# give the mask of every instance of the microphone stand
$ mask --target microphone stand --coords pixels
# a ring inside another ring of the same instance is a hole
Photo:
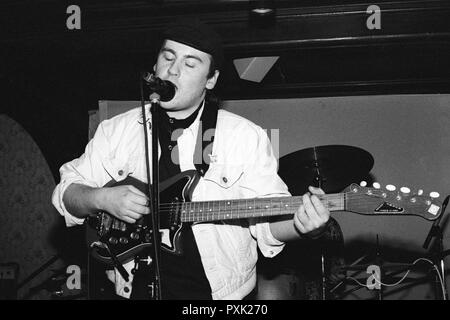
[[[150,97],[151,103],[151,107],[152,121],[150,122],[152,131],[152,179],[150,179],[149,155],[147,125],[144,96],[143,81],[141,76],[140,88],[141,90],[141,104],[144,130],[145,152],[145,157],[147,172],[147,194],[149,201],[151,214],[144,216],[144,228],[151,225],[151,229],[146,232],[146,241],[152,242],[152,253],[145,252],[145,258],[140,255],[135,257],[136,266],[134,272],[138,271],[139,277],[139,281],[145,281],[149,283],[144,286],[139,282],[133,282],[133,290],[132,297],[142,298],[142,296],[147,296],[154,300],[161,300],[160,256],[160,246],[159,203],[159,170],[158,147],[158,127],[156,123],[158,109],[160,96],[156,93],[152,93]]]
[[[154,239],[154,247],[153,245],[155,261],[155,280],[157,281],[157,285],[155,289],[155,293],[158,300],[161,300],[160,266],[160,251],[161,247],[160,240],[159,207],[159,159],[158,155],[159,135],[158,126],[156,123],[157,116],[159,111],[160,96],[156,93],[152,93],[150,96],[152,119],[152,176],[152,203],[153,207],[151,211],[153,237]]]
[[[432,238],[436,238],[431,250],[433,258],[434,265],[439,265],[442,278],[443,284],[442,284],[445,290],[441,295],[443,300],[448,300],[447,293],[445,282],[445,273],[444,256],[446,255],[444,251],[443,240],[443,233],[440,224],[441,219],[444,214],[449,201],[450,195],[448,195],[443,202],[441,214],[434,222],[424,242],[423,247],[424,249],[428,249]],[[438,294],[441,290],[439,289],[441,285],[439,277],[436,274],[436,296],[440,296]]]

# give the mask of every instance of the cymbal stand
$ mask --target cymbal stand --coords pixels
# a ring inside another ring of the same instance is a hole
[[[380,269],[379,278],[378,280],[380,285],[379,284],[378,295],[378,300],[383,300],[383,290],[382,279],[384,279],[383,268],[382,263],[383,265],[383,261],[381,257],[381,254],[379,242],[379,237],[377,233],[376,238],[376,260],[375,258],[376,264],[379,268]]]
[[[376,238],[376,246],[375,253],[370,254],[366,254],[359,258],[350,265],[344,268],[346,270],[353,270],[352,266],[356,271],[351,275],[346,277],[338,283],[335,287],[330,290],[330,293],[332,293],[338,289],[342,285],[346,283],[350,279],[354,277],[364,271],[368,273],[366,269],[362,269],[357,265],[370,256],[374,256],[372,255],[375,254],[374,260],[376,260],[371,264],[367,264],[365,268],[374,265],[379,267],[379,278],[374,278],[377,276],[373,275],[374,279],[378,285],[379,289],[375,288],[378,286],[374,286],[374,288],[377,292],[376,299],[379,300],[383,300],[383,294],[381,282],[384,277],[383,270],[383,261],[381,256],[381,252],[379,242],[379,237],[377,233]],[[361,285],[343,292],[340,296],[341,299],[351,293],[366,287]]]
[[[325,260],[324,247],[322,244],[321,253],[321,266],[322,286],[322,291],[321,295],[322,300],[326,300],[327,298],[327,293],[326,295],[327,287],[327,283],[325,265]],[[324,181],[325,183],[325,179],[323,179],[320,173],[320,169],[319,169],[317,161],[315,161],[314,164],[316,172],[316,177],[315,175],[314,181],[316,184],[318,188],[322,188],[323,184]]]

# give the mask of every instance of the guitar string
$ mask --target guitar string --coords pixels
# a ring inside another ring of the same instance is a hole
[[[195,217],[201,215],[205,215],[205,218],[210,217],[216,216],[229,217],[233,217],[237,218],[239,215],[246,216],[244,215],[253,216],[264,216],[268,209],[256,209],[252,208],[250,209],[241,209],[240,212],[235,215],[232,214],[233,209],[222,209],[218,211],[203,211],[195,210],[183,211],[182,213],[184,217]],[[413,212],[414,208],[407,212],[403,211],[395,212],[397,211],[382,211],[373,213],[369,212],[365,213],[357,210],[352,210],[344,208],[337,210],[330,210],[333,211],[345,211],[367,215],[395,215],[399,216],[406,215],[413,215],[423,217],[429,220],[434,220],[427,217],[437,218],[439,216],[437,212],[434,214],[430,212],[418,214]],[[294,214],[294,212],[287,209],[273,208],[271,209],[275,209],[269,214],[274,216],[278,215],[287,215]],[[174,210],[164,209],[159,212],[165,214],[170,214]],[[273,212],[279,210],[281,212]],[[295,208],[292,210],[296,210]]]
[[[234,209],[243,209],[240,207],[247,207],[243,203],[253,202],[252,201],[260,203],[260,207],[252,206],[252,209],[262,209],[260,210],[268,209],[261,206],[261,203],[267,202],[273,204],[285,203],[294,206],[299,206],[304,202],[299,198],[302,196],[295,196],[293,197],[263,198],[236,199],[224,200],[201,201],[185,202],[161,203],[159,208],[162,210],[171,210],[177,206],[189,206],[189,209],[207,205],[209,209],[210,209],[208,204],[212,204],[213,209],[217,206],[219,210],[227,210],[227,208]],[[349,193],[345,194],[335,195],[329,195],[320,200],[327,202],[332,202],[340,199],[342,202],[350,200],[357,205],[367,203],[367,195]],[[428,203],[417,198],[415,202],[404,200],[402,201],[408,203],[408,207],[423,207],[423,205],[431,205],[433,202]],[[377,197],[381,200],[383,200],[388,203],[394,202],[390,204],[395,207],[394,203],[400,201],[396,199],[391,200],[390,202],[388,198]]]
[[[256,213],[270,210],[275,211],[279,210],[280,212],[273,213],[270,215],[285,215],[294,213],[286,213],[285,211],[294,208],[295,209],[303,203],[302,196],[288,196],[286,197],[256,198],[242,199],[216,200],[208,201],[161,203],[159,207],[161,213],[168,213],[173,212],[174,208],[178,208],[184,205],[186,211],[182,212],[185,217],[193,219],[198,214],[207,215],[206,219],[211,216],[224,219],[231,214],[233,210],[240,210],[240,214],[245,217],[260,216]],[[320,199],[328,202],[332,202],[338,200],[342,201],[342,208],[345,201],[351,200],[355,206],[367,204],[367,194],[348,192],[338,194],[318,195]],[[408,201],[408,207],[412,209],[430,205],[421,200],[424,196],[417,196],[420,198],[415,202]],[[373,214],[369,213],[368,215],[414,215],[426,218],[424,214],[420,214],[396,212],[392,213],[386,212],[381,212]],[[259,205],[249,206],[247,205],[252,202],[259,202]],[[376,196],[381,200],[389,201],[389,199]],[[324,205],[330,209],[334,208],[326,203]],[[263,203],[267,203],[271,207],[264,207]],[[288,204],[289,208],[282,205],[282,203]],[[200,207],[207,208],[206,212],[204,209],[200,210]],[[342,210],[335,211],[346,211],[344,207]],[[396,198],[394,201],[398,201]],[[432,215],[431,213],[426,215]]]
[[[258,213],[262,213],[268,209],[275,211],[280,210],[279,213],[273,213],[270,215],[294,214],[292,213],[287,213],[281,210],[290,210],[283,206],[274,206],[267,208],[260,206],[250,206],[248,209],[242,205],[235,207],[231,204],[228,206],[220,206],[220,203],[217,207],[210,208],[206,211],[200,211],[199,204],[203,204],[203,209],[206,202],[190,202],[189,208],[185,208],[186,211],[182,212],[185,217],[189,218],[193,218],[199,214],[211,216],[219,218],[220,217],[224,218],[230,216],[233,210],[241,210],[241,215],[247,215],[250,217],[255,216],[259,216]],[[428,220],[423,214],[419,214],[399,212],[395,212],[391,213],[387,212],[379,212],[374,214],[368,213],[368,215],[413,215],[420,216]],[[366,204],[368,200],[361,200],[366,195],[349,194],[355,199],[351,199],[355,205],[362,204]],[[162,208],[159,210],[163,213],[168,213],[173,212],[175,204],[170,204],[169,207]],[[424,203],[409,203],[408,206],[412,209],[421,207],[423,208]],[[295,201],[289,201],[290,208],[299,206],[303,202]],[[266,198],[253,198],[248,200],[261,200]],[[222,204],[229,202],[233,200],[228,201],[221,201]],[[346,211],[344,207],[342,210],[334,210],[337,211]],[[327,207],[332,209],[332,205]],[[434,214],[429,213],[429,217]],[[438,217],[437,212],[434,216]],[[342,198],[341,194],[338,198]],[[176,204],[184,204],[183,202]],[[276,200],[280,202],[282,200]]]
[[[264,214],[267,210],[271,210],[270,216],[284,215],[291,215],[295,212],[285,212],[289,210],[294,210],[303,203],[302,196],[290,196],[285,197],[258,198],[242,199],[216,200],[208,201],[164,203],[160,204],[160,213],[165,214],[169,214],[174,211],[174,208],[178,209],[184,205],[185,209],[182,213],[182,222],[222,220],[237,218],[247,218],[267,216],[270,215]],[[427,220],[433,220],[439,217],[439,209],[434,215],[430,212],[419,214],[410,212],[417,208],[423,208],[424,204],[428,206],[432,203],[427,203],[422,200],[424,196],[417,196],[416,202],[408,201],[409,212],[387,212],[363,213],[356,211],[352,211],[344,207],[344,202],[351,200],[355,206],[367,204],[367,194],[349,192],[346,193],[322,195],[318,195],[320,199],[326,201],[324,205],[330,209],[336,208],[336,206],[329,206],[327,203],[339,200],[341,206],[336,210],[330,211],[349,211],[357,214],[387,216],[418,216]],[[261,205],[248,206],[252,202],[259,202]],[[384,200],[389,203],[389,199],[378,196],[379,200]],[[238,216],[233,216],[233,210],[238,211]],[[270,207],[262,205],[265,201]],[[212,208],[208,205],[212,203]],[[205,212],[206,205],[208,207]],[[290,208],[286,207],[287,204]]]

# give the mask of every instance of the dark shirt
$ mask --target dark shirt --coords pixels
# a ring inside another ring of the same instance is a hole
[[[181,241],[183,248],[183,255],[179,256],[161,250],[161,261],[160,268],[161,276],[162,298],[171,300],[180,299],[193,299],[197,300],[212,299],[210,286],[205,274],[195,239],[192,231],[191,224],[183,224],[183,228],[181,234]],[[202,106],[200,105],[194,113],[185,119],[178,120],[170,117],[162,110],[158,113],[159,138],[161,149],[161,155],[159,163],[159,177],[161,182],[181,172],[179,164],[175,164],[172,160],[172,151],[176,145],[178,136],[172,136],[173,132],[178,129],[184,129],[190,126],[195,120]],[[207,112],[205,106],[203,113]],[[182,130],[177,130],[181,133]]]

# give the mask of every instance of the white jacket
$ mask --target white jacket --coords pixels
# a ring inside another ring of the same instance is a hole
[[[270,142],[265,131],[250,121],[227,111],[219,110],[212,153],[210,166],[204,177],[199,182],[193,193],[192,201],[205,201],[265,197],[289,196],[287,187],[277,174],[277,161],[274,156]],[[257,245],[265,257],[273,257],[283,249],[284,244],[273,237],[266,218],[233,220],[232,224],[226,222],[218,223],[199,223],[193,225],[193,230],[207,278],[211,286],[213,299],[241,299],[251,292],[256,284]],[[130,175],[146,183],[146,171],[141,109],[136,108],[108,120],[101,122],[93,138],[86,147],[85,153],[78,158],[65,164],[60,168],[61,180],[54,190],[52,201],[57,210],[64,216],[67,226],[82,224],[84,220],[71,215],[66,209],[62,200],[66,188],[74,182],[100,188],[112,179],[119,181]],[[189,128],[185,129],[177,141],[181,171],[194,169],[193,157],[201,112]],[[116,293],[124,297],[129,297],[133,277],[130,271],[134,264],[133,260],[124,265],[131,277],[127,283],[117,271],[109,273],[109,278],[116,283]],[[147,118],[150,123],[151,116],[147,110]],[[210,137],[205,137],[210,142]]]

